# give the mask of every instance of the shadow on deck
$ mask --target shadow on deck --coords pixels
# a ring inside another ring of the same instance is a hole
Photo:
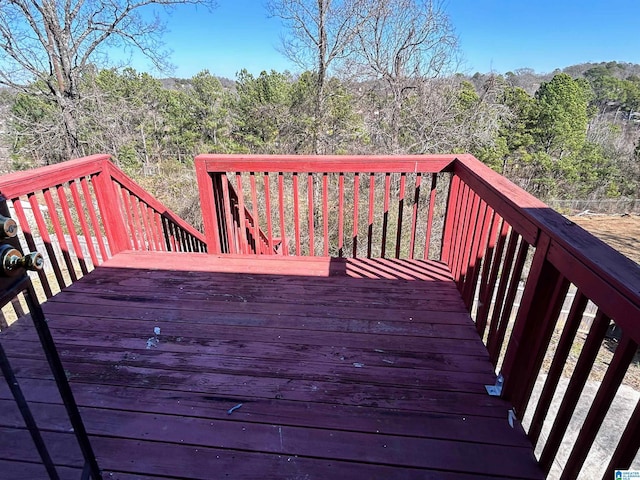
[[[509,403],[487,395],[484,386],[495,382],[492,364],[445,264],[429,261],[225,256],[131,252],[119,254],[47,302],[44,309],[105,478],[385,478],[456,479],[477,478],[543,478],[527,438],[518,423],[508,424]],[[30,321],[23,319],[0,335],[24,389],[62,477],[79,478],[82,460]],[[6,385],[0,383],[0,470],[5,478],[38,478],[45,474]]]

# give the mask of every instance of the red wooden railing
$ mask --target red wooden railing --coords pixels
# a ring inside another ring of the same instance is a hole
[[[39,287],[47,298],[75,281],[119,251],[134,250],[188,252],[206,252],[204,236],[173,213],[135,183],[110,161],[108,155],[95,155],[33,170],[4,175],[0,179],[0,194],[7,199],[20,227],[20,237],[25,250],[44,250],[49,267],[39,274]],[[46,271],[53,272],[54,278],[47,276]]]
[[[41,286],[45,297],[66,286],[121,250],[207,251],[214,253],[436,258],[447,263],[496,368],[505,376],[502,395],[513,404],[517,417],[526,420],[528,435],[539,451],[541,465],[548,472],[554,462],[563,464],[561,478],[577,478],[627,369],[634,360],[640,338],[640,267],[468,155],[384,157],[348,157],[199,156],[196,161],[206,238],[152,198],[101,155],[1,177],[0,191],[12,204],[21,229],[24,249],[36,250],[40,239],[52,265],[53,279],[40,272]],[[611,349],[610,360],[589,411],[565,461],[559,452],[579,399],[601,352]],[[628,469],[640,446],[640,405],[628,418],[618,419],[620,439],[602,478],[610,478],[613,469]],[[619,343],[606,342],[605,334],[612,319],[623,332]],[[560,397],[558,413],[550,413],[551,400]],[[592,321],[585,314],[588,305],[597,311]],[[559,387],[562,377],[570,378],[566,387]],[[570,361],[572,352],[580,352],[576,362]],[[541,393],[531,395],[537,381]]]
[[[603,343],[612,319],[623,332],[619,343],[606,342],[606,347],[614,352],[582,427],[562,468],[561,479],[577,478],[628,368],[636,354],[640,337],[640,267],[470,156],[464,155],[453,163],[453,175],[443,242],[443,258],[450,266],[467,306],[474,312],[478,332],[487,339],[487,346],[493,362],[500,365],[504,380],[503,396],[511,401],[520,419],[526,412],[531,419],[527,433],[540,452],[539,462],[545,471],[550,472],[575,411],[576,407]],[[640,446],[640,436],[637,432],[640,410],[639,405],[630,417],[617,419],[622,435],[602,478],[612,478],[614,469],[628,469]],[[572,349],[581,351],[565,391],[558,389],[561,377],[567,376],[566,364]],[[553,395],[561,397],[558,414],[549,415]],[[588,303],[595,305],[597,312],[592,322],[585,317],[585,309]],[[525,284],[518,306],[515,301],[518,284]],[[540,394],[532,398],[535,381],[542,382]],[[586,340],[578,339],[578,329],[585,330]],[[549,366],[541,370],[546,356]],[[568,314],[563,315],[563,306],[569,307]],[[545,425],[549,433],[542,435]],[[557,339],[550,348],[552,337]]]
[[[296,157],[203,155],[195,158],[209,253],[274,254],[274,236],[282,238],[290,253],[300,255],[439,258],[448,265],[493,362],[504,377],[503,396],[513,404],[517,418],[528,417],[528,435],[538,449],[541,466],[549,473],[554,461],[563,463],[561,479],[577,478],[640,342],[640,268],[635,264],[469,155],[389,157]],[[593,402],[571,451],[558,454],[578,401],[603,345],[614,352]],[[628,468],[640,447],[640,405],[628,418],[618,419],[620,439],[602,478],[611,478],[614,469]],[[623,330],[618,344],[604,340],[611,319]],[[550,414],[552,397],[562,397],[558,414]],[[598,311],[592,321],[584,314],[588,303]],[[574,366],[568,359],[572,350],[581,352]],[[270,248],[252,246],[259,235]],[[562,376],[571,378],[566,389],[558,387]],[[535,382],[542,382],[541,393],[532,397]],[[278,195],[270,195],[274,185]]]
[[[432,223],[437,209],[436,188],[439,177],[454,156],[368,157],[302,157],[223,155],[202,155],[196,158],[196,167],[200,191],[206,235],[210,253],[239,253],[341,256],[366,256],[422,258],[437,250],[432,243],[439,244],[439,238],[431,233],[438,228]],[[445,193],[439,196],[444,209]],[[261,239],[258,247],[253,246],[257,237]]]

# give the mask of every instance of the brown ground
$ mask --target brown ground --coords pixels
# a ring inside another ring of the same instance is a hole
[[[616,215],[612,216],[606,215],[585,215],[581,216],[573,216],[567,217],[572,221],[582,227],[627,256],[636,262],[640,264],[640,215]]]
[[[584,215],[582,216],[568,216],[570,220],[579,225],[631,259],[640,264],[640,215]],[[616,346],[615,342],[606,340],[593,367],[591,379],[600,381],[604,375],[613,355]],[[639,350],[627,373],[623,383],[635,389],[640,391],[640,352]],[[568,361],[568,365],[575,365],[580,352],[576,344],[576,351],[572,351]],[[585,335],[581,333],[579,337],[579,344],[583,344]],[[572,368],[568,368],[564,373],[570,375]],[[554,337],[560,336],[558,331]]]

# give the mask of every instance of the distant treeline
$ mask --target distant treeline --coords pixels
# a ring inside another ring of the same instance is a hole
[[[324,88],[322,119],[314,102],[315,74],[309,71],[298,75],[273,71],[254,76],[243,69],[234,81],[217,78],[206,70],[189,79],[158,79],[132,69],[88,71],[83,74],[78,97],[73,105],[79,145],[84,154],[100,152],[112,154],[129,173],[141,177],[161,173],[163,189],[179,188],[166,179],[169,174],[178,179],[197,153],[350,154],[454,153],[469,152],[541,198],[607,198],[640,196],[640,65],[610,63],[577,65],[543,76],[526,69],[500,74],[455,75],[437,79],[421,78],[403,83],[401,91],[391,93],[382,79],[358,83],[344,78],[329,78]],[[34,84],[31,92],[2,92],[1,101],[8,113],[3,141],[10,154],[9,169],[19,169],[66,160],[60,112],[49,96],[40,94],[43,85]]]

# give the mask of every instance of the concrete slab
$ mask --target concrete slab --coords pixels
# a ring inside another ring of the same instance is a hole
[[[580,480],[600,480],[625,427],[627,422],[640,398],[640,392],[624,385],[620,387],[586,460],[580,475]],[[599,387],[601,383],[593,381],[586,384],[548,478],[553,480],[559,478],[564,466]],[[569,382],[568,378],[562,378],[558,386],[537,446],[534,453],[539,458]],[[524,417],[523,422],[525,429],[529,427],[536,403],[546,379],[546,375],[542,375],[538,379],[532,395],[532,401]],[[640,470],[640,454],[638,454],[630,468]]]

